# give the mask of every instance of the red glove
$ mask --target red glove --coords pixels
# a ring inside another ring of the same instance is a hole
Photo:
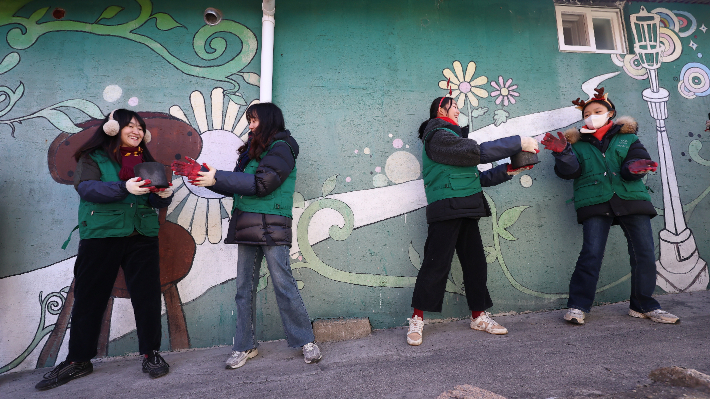
[[[172,161],[171,168],[175,174],[182,176],[186,176],[191,181],[196,179],[200,177],[198,173],[203,167],[193,159],[189,157],[185,157],[188,162],[180,161]]]
[[[521,172],[523,171],[532,169],[534,165],[525,166],[516,169],[512,168],[511,164],[505,164],[507,165],[506,170],[507,173],[512,176],[516,175]]]
[[[634,174],[643,174],[651,171],[655,172],[658,166],[656,162],[649,160],[641,159],[643,160],[637,160],[630,163],[628,167],[630,172]]]
[[[552,134],[548,132],[544,137],[541,142],[545,148],[554,152],[561,152],[565,149],[567,145],[567,141],[564,135],[560,132],[558,132],[558,138],[555,138]]]
[[[155,193],[162,192],[168,189],[166,188],[160,188],[152,187],[148,187],[151,193]],[[170,183],[169,182],[169,186],[171,186],[174,184]]]

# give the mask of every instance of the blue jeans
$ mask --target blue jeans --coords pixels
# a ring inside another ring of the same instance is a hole
[[[242,352],[258,347],[255,336],[255,318],[256,314],[254,303],[256,295],[262,260],[265,256],[288,343],[290,347],[300,347],[315,340],[311,323],[290,268],[289,249],[286,245],[276,246],[264,246],[239,244],[236,281],[237,291],[235,298],[237,313],[237,319],[233,350]]]
[[[630,309],[639,312],[647,312],[660,309],[660,305],[652,296],[656,283],[656,269],[653,236],[649,215],[629,215],[616,217],[627,239],[631,270],[631,284]],[[570,281],[568,307],[590,312],[594,298],[609,231],[613,221],[613,217],[601,216],[595,216],[583,221],[583,246]]]

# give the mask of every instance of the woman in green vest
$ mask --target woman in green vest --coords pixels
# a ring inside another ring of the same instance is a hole
[[[188,177],[194,185],[208,188],[217,193],[234,198],[234,203],[225,244],[239,244],[237,261],[236,294],[237,321],[232,354],[226,361],[226,368],[233,369],[243,366],[248,359],[254,358],[258,354],[255,333],[255,301],[262,259],[266,258],[288,344],[293,348],[302,347],[305,363],[315,363],[321,359],[321,353],[315,342],[311,322],[291,271],[289,252],[292,240],[292,210],[297,170],[296,165],[299,149],[297,142],[286,129],[282,111],[272,103],[253,104],[245,111],[250,130],[247,142],[239,150],[240,155],[234,171],[219,171],[205,164],[203,169],[194,161],[173,163],[174,172]]]
[[[581,110],[585,125],[580,129],[572,128],[556,137],[548,132],[542,142],[555,158],[555,172],[561,178],[574,181],[574,201],[578,223],[583,224],[583,245],[570,281],[568,307],[564,320],[574,324],[584,324],[585,314],[591,312],[608,235],[612,225],[619,225],[626,236],[631,268],[630,317],[647,318],[660,323],[675,323],[679,321],[678,317],[662,310],[660,305],[652,296],[656,283],[656,268],[653,234],[650,219],[657,215],[642,178],[650,171],[655,171],[657,167],[636,134],[638,127],[636,121],[629,117],[623,117],[613,121],[616,114],[615,107],[602,87],[589,101],[572,101]]]
[[[430,107],[430,118],[422,123],[419,130],[419,137],[423,142],[423,174],[427,201],[426,214],[428,229],[423,262],[417,277],[412,299],[413,315],[408,321],[407,343],[411,345],[421,345],[423,337],[423,311],[441,312],[448,278],[454,253],[458,255],[462,269],[467,303],[471,311],[470,328],[494,334],[507,334],[507,329],[494,321],[485,310],[493,306],[487,287],[487,263],[478,225],[479,218],[492,215],[482,192],[482,187],[493,186],[509,180],[523,169],[513,169],[506,163],[482,172],[478,170],[478,165],[497,161],[524,151],[536,153],[538,143],[530,137],[512,136],[480,144],[468,138],[468,127],[458,127],[458,104],[451,97],[441,97],[434,100]]]
[[[152,139],[142,118],[132,110],[118,109],[111,113],[93,135],[74,155],[78,163],[74,177],[74,186],[80,197],[78,230],[81,238],[74,268],[74,301],[72,312],[68,354],[66,359],[45,376],[35,387],[40,390],[50,389],[91,373],[94,369],[90,360],[96,355],[103,316],[120,267],[123,269],[135,316],[140,352],[143,356],[142,371],[154,378],[161,377],[169,372],[169,366],[158,352],[161,344],[161,296],[159,270],[158,216],[154,208],[168,207],[172,199],[172,189],[157,189],[150,186],[150,180],[143,181],[134,174],[133,167],[142,162],[155,162],[146,145]]]

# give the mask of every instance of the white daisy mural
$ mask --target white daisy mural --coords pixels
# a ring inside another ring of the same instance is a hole
[[[220,170],[232,170],[238,158],[237,150],[244,143],[248,125],[245,113],[247,107],[241,106],[225,96],[223,88],[213,88],[210,98],[210,114],[208,114],[204,95],[199,91],[193,91],[190,96],[190,101],[194,123],[190,121],[181,107],[177,105],[170,106],[169,113],[196,128],[202,140],[202,150],[197,160],[200,164],[205,163]],[[168,210],[168,217],[191,232],[197,246],[207,241],[213,244],[219,243],[222,238],[222,220],[230,217],[234,199],[220,195],[202,187],[198,187],[189,183],[187,178],[180,176],[174,176],[175,196]],[[225,100],[228,104],[224,113]],[[255,99],[250,105],[259,102]],[[241,111],[241,117],[236,120]]]

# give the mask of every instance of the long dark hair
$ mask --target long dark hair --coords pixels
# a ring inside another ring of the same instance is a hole
[[[104,150],[108,157],[120,165],[122,157],[120,156],[121,138],[121,130],[130,123],[134,117],[146,133],[146,126],[144,120],[134,111],[123,109],[118,109],[113,112],[113,119],[119,123],[119,133],[114,136],[110,136],[105,133],[103,126],[109,119],[110,114],[106,116],[101,124],[90,138],[78,149],[74,155],[74,159],[78,162],[83,155],[89,154],[98,149]],[[143,151],[143,159],[146,163],[155,161],[148,149],[144,139],[138,144]]]
[[[447,113],[453,104],[453,98],[449,97],[438,97],[431,103],[430,108],[429,119],[425,120],[420,126],[418,130],[419,135],[419,139],[423,139],[424,132],[427,125],[431,120],[437,118],[438,114],[438,108],[443,108]]]
[[[254,119],[258,120],[258,127],[250,133],[250,144],[241,146],[238,150],[241,153],[248,149],[248,155],[250,159],[257,159],[266,149],[273,142],[273,138],[277,133],[285,130],[285,123],[283,114],[279,107],[272,103],[260,103],[249,106],[245,112],[247,120],[250,122]]]

